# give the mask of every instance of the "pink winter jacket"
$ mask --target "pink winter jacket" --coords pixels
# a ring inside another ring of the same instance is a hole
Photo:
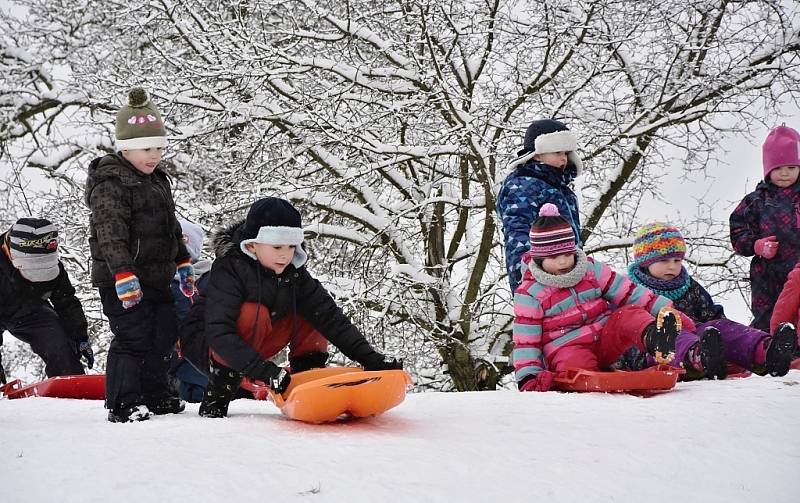
[[[788,274],[788,278],[775,304],[770,323],[770,333],[774,334],[779,324],[783,322],[789,322],[797,326],[800,321],[800,263],[798,263],[792,271]]]
[[[562,351],[573,351],[577,346],[593,344],[599,337],[602,329],[613,309],[625,305],[636,305],[648,310],[654,317],[662,307],[672,304],[669,299],[657,295],[646,288],[636,285],[623,275],[615,273],[609,266],[586,257],[580,249],[576,255],[576,266],[569,274],[558,276],[548,275],[527,261],[522,282],[515,292],[513,334],[514,349],[512,355],[517,383],[528,376],[537,374],[550,365],[555,355]],[[531,266],[537,270],[538,281],[531,270]]]

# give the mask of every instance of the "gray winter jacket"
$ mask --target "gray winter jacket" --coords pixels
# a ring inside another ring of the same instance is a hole
[[[170,181],[166,173],[158,168],[150,175],[140,172],[119,154],[111,154],[91,161],[85,192],[85,201],[91,211],[89,244],[92,260],[91,282],[98,287],[114,286],[114,275],[123,272],[132,272],[138,277],[141,284],[156,288],[168,289],[175,272],[176,265],[190,258],[182,239],[182,231],[175,215],[175,206],[171,193]]]

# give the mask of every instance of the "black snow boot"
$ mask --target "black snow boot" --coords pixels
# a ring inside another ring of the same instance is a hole
[[[212,363],[208,386],[204,394],[199,410],[199,415],[203,417],[216,418],[222,418],[227,416],[229,405],[239,387],[242,380],[242,375],[238,372],[232,369],[220,365],[216,363]]]
[[[152,414],[146,405],[140,404],[130,404],[132,405],[121,404],[121,405],[110,410],[108,414],[108,421],[115,423],[122,423],[142,421],[149,419]]]
[[[150,411],[151,412],[156,415],[173,414],[177,414],[185,410],[185,402],[179,398],[170,394],[170,393],[166,391],[162,393],[154,396],[145,396],[145,404]]]
[[[727,365],[724,355],[724,347],[720,333],[718,329],[714,327],[706,327],[700,337],[700,357],[702,365],[705,371],[705,376],[710,379],[717,379],[721,380],[727,378]]]
[[[659,364],[670,364],[674,358],[676,339],[681,327],[680,318],[677,311],[673,308],[668,306],[661,309],[654,324],[648,325],[643,334],[643,342],[648,353],[655,358]]]
[[[611,364],[611,368],[615,370],[634,371],[643,370],[647,365],[647,353],[634,346],[632,346],[621,355],[615,362]]]
[[[790,323],[786,322],[780,324],[772,337],[767,350],[765,364],[767,373],[772,376],[783,376],[787,374],[794,354],[797,349],[797,334],[795,326]]]

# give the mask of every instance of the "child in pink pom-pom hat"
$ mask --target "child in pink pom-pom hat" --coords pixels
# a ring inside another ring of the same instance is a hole
[[[750,266],[751,298],[751,308],[754,318],[751,326],[763,331],[770,330],[770,319],[776,302],[789,273],[800,260],[800,132],[783,124],[770,131],[762,147],[763,172],[764,177],[753,192],[745,196],[730,216],[730,237],[734,250],[745,257],[753,256]]]
[[[578,248],[572,226],[560,215],[556,205],[548,203],[543,205],[530,230],[530,251],[523,256],[523,279],[514,296],[513,351],[512,355],[516,380],[521,391],[548,391],[556,374],[572,367],[590,370],[608,370],[619,367],[619,362],[632,347],[649,354],[662,363],[669,363],[674,356],[675,339],[682,326],[694,331],[693,321],[672,308],[670,300],[635,284],[606,265],[589,258]]]

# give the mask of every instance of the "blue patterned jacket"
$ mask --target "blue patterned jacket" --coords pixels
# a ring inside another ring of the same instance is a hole
[[[557,205],[560,214],[571,224],[576,236],[578,246],[581,247],[580,234],[580,217],[578,211],[577,198],[570,185],[578,173],[576,169],[571,163],[563,170],[532,160],[511,172],[503,182],[498,194],[496,207],[503,226],[505,245],[505,256],[509,282],[513,293],[521,280],[521,257],[530,248],[529,233],[532,223],[537,219],[540,207],[548,202]]]

